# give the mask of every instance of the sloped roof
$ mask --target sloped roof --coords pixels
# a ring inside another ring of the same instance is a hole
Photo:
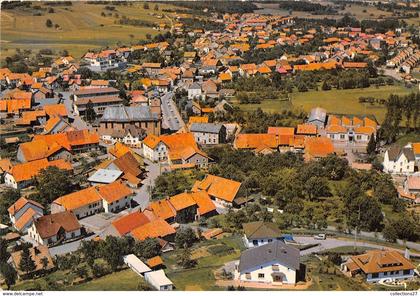
[[[115,182],[108,184],[100,186],[97,186],[96,188],[101,197],[109,203],[119,200],[133,194],[133,191],[130,189],[125,185],[119,181],[115,181]]]
[[[49,215],[39,217],[34,221],[36,229],[39,234],[41,238],[45,239],[50,237],[56,235],[61,227],[67,232],[74,231],[81,228],[81,227],[75,215],[69,211],[65,211]]]
[[[37,175],[41,170],[51,166],[55,166],[60,169],[67,170],[72,170],[71,164],[61,159],[50,161],[46,159],[37,160],[25,163],[14,165],[10,171],[10,173],[14,178],[16,182],[28,180]]]
[[[202,181],[198,181],[194,184],[193,191],[196,192],[200,190],[204,190],[211,196],[230,202],[232,202],[236,196],[240,188],[241,184],[242,183],[232,180],[213,175],[208,174]]]
[[[133,230],[138,227],[150,222],[150,220],[144,213],[138,212],[134,212],[129,214],[128,214],[121,217],[113,221],[112,224],[121,236],[125,235]]]
[[[35,201],[28,199],[24,197],[20,197],[15,203],[11,205],[8,209],[9,214],[13,215],[21,209],[28,203],[30,203],[35,206],[41,209],[44,209],[44,207],[39,203]]]
[[[83,206],[97,202],[101,201],[101,197],[95,188],[96,187],[90,187],[85,189],[62,196],[53,201],[54,203],[62,206],[67,210],[72,210],[77,209]]]
[[[260,221],[255,221],[257,222],[252,222],[246,223],[242,225],[243,227],[244,232],[248,239],[276,238],[280,237],[282,233],[281,232],[277,225],[273,223]]]
[[[152,112],[150,106],[116,106],[114,107],[107,107],[105,110],[103,115],[100,120],[102,122],[107,122],[116,121],[120,122],[143,121],[157,121],[159,118],[158,114]]]
[[[416,267],[407,259],[397,251],[393,250],[371,250],[373,251],[368,251],[364,254],[356,256],[351,257],[351,260],[365,273],[374,273],[394,271],[401,270],[410,270]]]
[[[313,157],[324,157],[334,152],[334,147],[331,140],[329,138],[325,137],[307,137],[305,140],[305,153]]]
[[[134,229],[131,233],[133,237],[139,240],[144,240],[148,238],[163,238],[169,235],[175,234],[176,232],[174,228],[165,221],[161,219],[157,219],[138,227]]]
[[[300,253],[299,249],[290,246],[279,240],[276,240],[270,243],[243,251],[240,258],[240,262],[238,267],[240,272],[244,272],[251,269],[256,268],[267,263],[272,262],[278,262],[282,265],[295,270],[298,270],[300,266]]]

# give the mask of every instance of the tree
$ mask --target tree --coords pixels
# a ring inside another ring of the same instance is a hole
[[[49,28],[51,28],[53,25],[52,21],[49,19],[47,19],[46,22],[46,26]]]
[[[125,255],[122,251],[122,247],[121,242],[117,237],[109,236],[107,236],[104,242],[104,246],[102,250],[102,256],[107,263],[108,263],[112,270],[112,271],[116,271],[119,267],[123,265],[123,256]]]
[[[69,177],[69,173],[66,171],[54,166],[50,166],[40,171],[36,178],[36,186],[37,190],[40,195],[41,201],[44,205],[47,205],[57,198],[72,192],[72,188],[73,186]]]
[[[24,272],[27,274],[35,270],[36,268],[36,266],[34,260],[33,260],[28,247],[27,246],[22,250],[21,257],[19,264],[19,268]]]
[[[196,261],[192,259],[191,258],[191,252],[189,248],[185,248],[177,257],[177,264],[181,266],[186,269],[194,267],[196,265]]]
[[[147,9],[149,9],[149,5],[146,1],[143,5],[143,9],[149,10]]]
[[[86,106],[85,115],[85,119],[90,123],[91,123],[96,119],[97,115],[93,107],[93,104],[91,100],[89,100]]]
[[[183,227],[178,230],[175,237],[175,242],[177,247],[180,248],[188,248],[192,246],[193,244],[197,239],[197,238],[193,230],[189,227]]]
[[[376,150],[376,143],[375,136],[376,135],[372,134],[369,140],[367,147],[367,153],[372,155]]]
[[[315,176],[308,179],[304,186],[307,197],[311,200],[321,197],[325,197],[330,195],[328,184],[325,178]]]
[[[328,82],[327,80],[324,80],[321,88],[323,88],[321,89],[325,91],[327,90],[331,90],[331,86]]]
[[[159,11],[159,6],[156,4],[154,7],[155,12],[156,11]]]
[[[7,249],[8,245],[6,240],[2,238],[0,238],[0,262],[7,262],[10,256],[10,254]]]
[[[17,273],[15,269],[5,261],[0,261],[2,262],[0,265],[0,272],[2,275],[7,286],[7,290],[10,290],[11,286],[15,284],[17,277]]]
[[[383,236],[386,240],[390,242],[394,242],[397,240],[398,236],[397,232],[393,225],[390,223],[386,223],[386,224],[383,230]]]
[[[84,266],[79,266],[81,267],[77,267],[76,272],[76,273],[79,277],[83,279],[86,278],[87,278],[88,274],[87,268]]]
[[[20,191],[16,189],[10,188],[6,189],[1,195],[0,200],[0,217],[5,220],[8,219],[8,208],[20,198]]]
[[[49,261],[47,257],[43,257],[41,260],[41,263],[44,269],[46,269],[48,266]]]

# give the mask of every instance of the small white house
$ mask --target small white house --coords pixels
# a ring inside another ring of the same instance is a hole
[[[198,99],[202,99],[203,94],[201,86],[197,83],[192,83],[188,89],[188,98],[189,100]]]
[[[272,285],[295,284],[297,281],[300,264],[300,251],[296,248],[290,246],[281,241],[276,241],[257,247],[246,250],[242,252],[239,263],[235,268],[235,272],[234,274],[235,280],[242,282],[247,282],[264,283]]]
[[[415,156],[412,148],[409,146],[402,148],[395,146],[393,146],[386,151],[384,157],[383,165],[384,169],[384,172],[394,174],[410,174],[414,173],[415,167]]]
[[[140,260],[137,256],[133,254],[130,254],[123,257],[124,263],[128,266],[135,272],[142,277],[146,272],[150,272],[151,270],[147,265]]]
[[[168,147],[163,143],[165,142],[161,141],[159,137],[153,135],[149,135],[144,139],[143,144],[143,153],[144,157],[152,161],[158,162],[159,161],[163,161],[167,160],[168,156]]]
[[[252,222],[243,224],[244,236],[244,242],[246,247],[249,248],[256,247],[270,243],[277,240],[281,240],[282,235],[280,230],[277,225],[273,223],[260,221]]]

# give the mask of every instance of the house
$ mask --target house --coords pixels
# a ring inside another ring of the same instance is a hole
[[[265,244],[270,243],[276,240],[280,240],[282,234],[280,230],[277,225],[273,223],[260,221],[255,221],[257,222],[252,222],[246,223],[242,225],[244,232],[244,241],[247,248],[257,247]]]
[[[190,125],[190,130],[193,134],[195,139],[198,144],[209,145],[215,145],[224,143],[226,139],[226,128],[222,124],[210,123],[194,123]]]
[[[71,164],[61,159],[49,161],[45,158],[25,163],[14,165],[10,171],[6,172],[5,177],[5,185],[17,189],[25,188],[33,184],[33,179],[42,169],[46,169],[48,167],[55,166],[63,170],[71,171],[72,169]]]
[[[211,199],[220,204],[226,206],[233,206],[235,200],[238,196],[239,190],[242,183],[232,180],[209,174],[201,181],[196,181],[192,189],[193,192],[204,191],[208,193]]]
[[[109,184],[116,181],[116,180],[120,178],[123,173],[123,172],[119,170],[103,169],[98,169],[95,173],[91,175],[88,179],[91,185],[108,184]]]
[[[144,275],[145,281],[159,291],[172,291],[174,287],[173,283],[172,282],[165,274],[164,270],[160,269],[159,270],[148,272]]]
[[[409,279],[415,276],[414,272],[415,266],[406,258],[396,250],[373,250],[365,252],[365,254],[353,256],[349,258],[349,260],[341,265],[341,269],[346,273],[351,276],[358,274],[362,274],[368,283],[375,283],[384,280],[389,280],[391,281]]]
[[[310,161],[308,160],[318,159],[322,158],[334,153],[334,147],[332,142],[330,138],[324,137],[306,137],[305,139],[304,146],[305,144],[304,152],[304,156],[305,160]]]
[[[82,233],[82,228],[74,214],[68,211],[63,212],[55,213],[48,215],[43,216],[35,219],[31,226],[28,230],[28,234],[30,238],[34,240],[41,245],[49,245],[61,243],[61,242],[81,237]]]
[[[316,107],[311,110],[307,123],[315,125],[319,128],[323,128],[324,127],[326,123],[327,113],[325,109],[318,107]]]
[[[411,175],[407,177],[404,183],[404,187],[405,191],[409,193],[417,196],[420,197],[420,175],[418,174],[414,175]]]
[[[175,237],[175,233],[176,233],[175,229],[164,220],[162,219],[151,220],[150,222],[138,227],[131,231],[131,235],[136,239],[142,241],[148,238],[157,238],[162,239],[166,241],[173,241]]]
[[[146,136],[146,130],[142,128],[136,126],[132,124],[128,124],[124,130],[112,130],[110,134],[106,134],[102,135],[103,141],[109,143],[114,144],[118,142],[123,143],[127,146],[137,148],[141,148],[142,141]]]
[[[300,135],[310,137],[315,137],[317,134],[317,125],[311,124],[298,124],[296,130],[296,135]]]
[[[30,248],[29,249],[29,253],[33,261],[34,261],[35,269],[28,274],[26,271],[21,270],[20,266],[20,262],[22,257],[23,250],[16,251],[10,254],[11,258],[11,262],[13,266],[17,272],[19,278],[25,278],[31,276],[33,277],[35,274],[44,273],[54,269],[54,265],[53,260],[49,251],[48,247],[42,245]],[[48,264],[44,265],[43,261],[46,261]]]
[[[132,230],[150,222],[151,220],[143,213],[136,211],[134,212],[133,212],[116,219],[111,223],[113,227],[116,231],[118,235],[119,236],[123,236],[129,234]]]
[[[31,224],[33,219],[42,216],[44,212],[44,207],[39,203],[21,196],[15,203],[13,203],[8,209],[9,217],[13,227],[22,233],[25,233]]]
[[[85,189],[62,196],[53,201],[51,205],[51,213],[57,213],[65,211],[71,211],[79,219],[95,214],[103,210],[107,213],[112,212],[118,212],[123,209],[131,206],[131,202],[133,191],[119,181],[116,181],[109,184],[98,186],[89,187]]]
[[[87,130],[73,130],[61,133],[44,135],[35,135],[31,142],[22,143],[19,146],[17,154],[17,159],[21,162],[25,162],[37,160],[45,158],[49,160],[60,159],[70,159],[74,153],[90,151],[99,149],[99,137],[98,135]]]
[[[207,167],[210,159],[198,146],[192,133],[175,133],[177,134],[163,135],[159,137],[155,137],[151,135],[147,136],[143,142],[143,152],[145,157],[153,161],[163,161],[167,160],[170,165],[188,166]]]
[[[152,108],[149,106],[120,106],[116,107],[107,107],[104,112],[102,117],[99,121],[99,125],[98,132],[103,136],[110,136],[117,131],[123,133],[125,137],[127,131],[128,132],[132,138],[133,136],[138,138],[138,134],[151,134],[159,136],[161,132],[161,119],[159,114],[152,112]],[[145,132],[139,132],[138,129],[143,129]]]
[[[202,99],[203,95],[203,94],[202,90],[201,85],[199,85],[196,81],[189,86],[187,91],[188,93],[188,99],[191,100],[195,99],[200,100]]]
[[[272,284],[270,285],[296,284],[300,267],[300,253],[299,249],[290,246],[279,240],[274,240],[276,241],[243,251],[240,257],[239,264],[235,266],[235,270],[234,274],[235,280],[242,282],[250,282]]]
[[[146,263],[150,268],[156,270],[156,269],[164,267],[164,263],[161,257],[160,256],[156,256],[147,260]]]
[[[398,146],[394,145],[388,149],[385,153],[383,162],[384,172],[394,174],[409,174],[414,173],[415,167],[415,156],[412,148],[407,146],[402,148]]]

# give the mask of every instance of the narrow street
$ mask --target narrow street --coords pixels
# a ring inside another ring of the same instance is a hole
[[[173,92],[169,92],[167,93],[161,97],[161,104],[162,110],[163,122],[162,124],[164,128],[168,128],[172,131],[177,131],[185,125],[180,114],[178,109],[175,103],[172,98],[175,94]]]

